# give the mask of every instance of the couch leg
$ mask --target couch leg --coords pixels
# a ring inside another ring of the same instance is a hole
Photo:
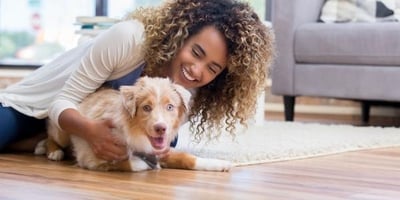
[[[284,106],[284,110],[285,120],[288,121],[293,121],[294,119],[294,114],[295,100],[295,96],[283,96]]]
[[[362,101],[361,104],[361,113],[362,125],[367,125],[369,124],[370,108],[371,105],[370,104],[368,101]]]

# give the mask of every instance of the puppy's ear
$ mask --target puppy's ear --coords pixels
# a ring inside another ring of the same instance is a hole
[[[190,110],[190,106],[191,94],[188,90],[181,86],[177,84],[172,84],[172,85],[177,93],[178,93],[181,98],[181,100],[186,112]]]
[[[135,87],[133,86],[121,86],[119,90],[120,90],[123,105],[130,115],[132,118],[135,114],[136,110],[136,102],[135,91]]]

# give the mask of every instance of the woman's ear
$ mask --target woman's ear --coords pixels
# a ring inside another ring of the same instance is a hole
[[[136,113],[136,103],[135,90],[135,86],[121,86],[119,90],[122,98],[122,102],[125,109],[127,110],[131,117],[134,117]]]

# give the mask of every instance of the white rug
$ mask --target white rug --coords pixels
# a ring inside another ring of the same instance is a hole
[[[239,131],[235,140],[225,134],[217,141],[213,141],[208,143],[202,142],[199,144],[193,143],[186,124],[180,131],[178,143],[176,148],[185,151],[192,153],[201,157],[218,158],[232,161],[238,166],[245,165],[305,158],[339,153],[351,151],[378,148],[400,146],[400,128],[395,128],[389,127],[385,128],[375,127],[358,127],[347,125],[326,125],[311,123],[289,122],[275,122],[269,121],[259,125],[254,125],[246,131]]]

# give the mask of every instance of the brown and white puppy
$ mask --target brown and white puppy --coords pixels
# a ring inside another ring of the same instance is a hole
[[[36,151],[37,155],[46,151],[48,158],[52,160],[61,160],[64,156],[62,149],[68,146],[72,142],[73,151],[80,167],[92,170],[109,171],[109,170],[128,171],[139,171],[152,169],[161,167],[166,168],[173,168],[197,170],[228,171],[232,166],[230,162],[216,159],[200,158],[190,154],[172,149],[166,155],[159,159],[154,156],[154,151],[161,151],[169,147],[170,142],[176,137],[180,126],[185,120],[186,115],[189,108],[190,93],[181,86],[173,83],[169,79],[163,78],[159,78],[141,77],[134,86],[122,86],[119,91],[111,89],[102,89],[90,95],[80,104],[78,109],[82,115],[92,119],[112,119],[115,126],[113,133],[125,141],[127,145],[129,158],[127,161],[111,162],[97,158],[89,145],[84,139],[64,132],[56,127],[56,125],[50,121],[48,127],[48,138],[45,147],[44,143],[38,144]]]

